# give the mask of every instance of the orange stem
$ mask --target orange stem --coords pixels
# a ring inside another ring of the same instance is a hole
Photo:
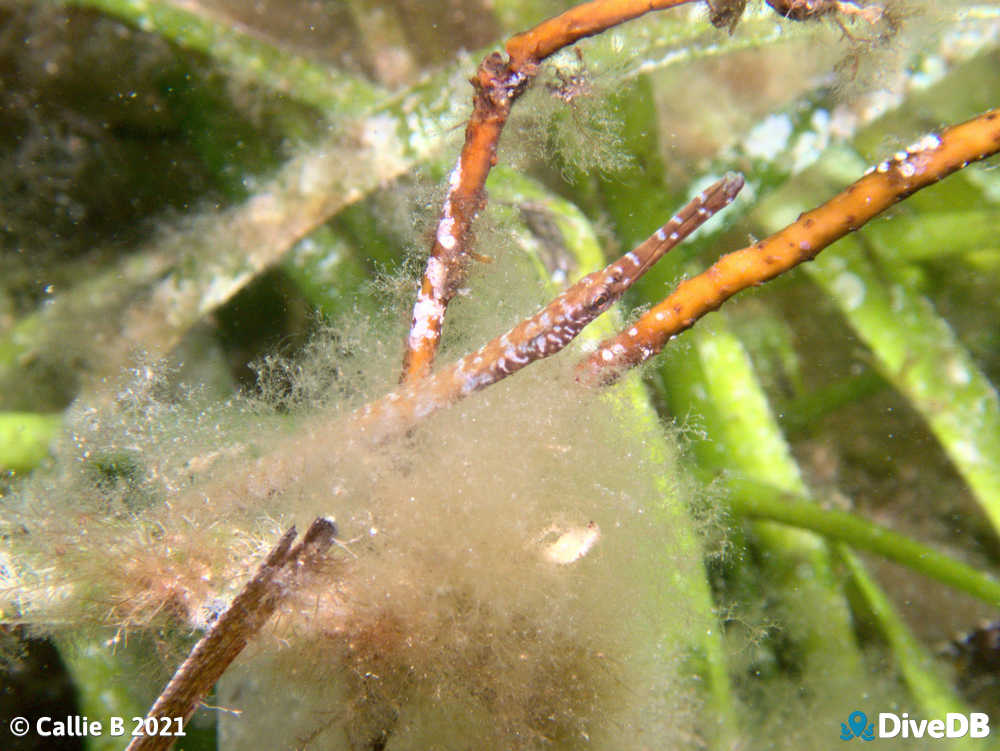
[[[899,201],[975,161],[981,160],[1000,151],[1000,110],[994,109],[966,122],[947,129],[940,134],[925,136],[906,150],[870,169],[866,175],[820,207],[801,215],[794,223],[755,245],[725,255],[705,272],[682,283],[665,299],[619,335],[604,342],[578,365],[577,380],[589,386],[611,383],[626,370],[660,352],[671,338],[690,327],[700,318],[743,289],[761,284],[814,257],[833,242],[858,228]]]
[[[506,50],[510,58],[512,70],[521,70],[535,64],[583,38],[601,33],[612,27],[641,16],[649,12],[674,7],[694,0],[592,0],[574,7],[559,15],[544,21],[528,31],[517,34],[506,43]]]

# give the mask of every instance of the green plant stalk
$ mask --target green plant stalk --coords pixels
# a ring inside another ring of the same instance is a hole
[[[524,29],[542,19],[558,14],[566,9],[567,4],[558,0],[496,0],[490,4],[499,22],[509,29]]]
[[[671,362],[663,371],[671,406],[676,414],[693,414],[709,438],[694,445],[696,455],[703,469],[750,477],[795,494],[806,494],[805,486],[740,341],[728,330],[724,316],[718,316],[708,325],[701,324],[689,334],[693,352],[681,362]],[[862,685],[863,665],[853,632],[853,624],[847,602],[834,575],[830,554],[823,540],[812,533],[760,522],[752,529],[761,547],[768,551],[768,568],[789,616],[795,619],[810,674],[854,678],[845,685]]]
[[[778,311],[773,311],[764,306],[759,306],[752,315],[729,321],[733,328],[733,334],[739,338],[751,357],[759,380],[769,392],[769,384],[782,383],[783,389],[793,394],[801,394],[804,390],[801,356],[796,348],[796,337],[790,321]],[[780,420],[787,432],[787,411],[784,405],[773,404]]]
[[[928,302],[897,278],[887,280],[885,274],[866,256],[861,239],[847,236],[804,268],[811,278],[831,296],[852,328],[873,352],[880,372],[924,418],[937,439],[974,494],[993,527],[1000,533],[1000,402],[997,392],[949,327]],[[767,232],[777,230],[816,201],[818,191],[795,185],[759,206],[753,215],[759,228]],[[827,177],[827,184],[841,184],[843,173],[864,171],[860,159],[842,149],[826,155],[816,170]]]
[[[350,312],[352,306],[358,298],[358,291],[368,278],[367,271],[357,257],[356,250],[345,236],[328,225],[324,225],[295,245],[281,264],[281,268],[297,285],[307,301],[325,316],[335,319]]]
[[[145,671],[140,671],[128,656],[135,652],[135,648],[122,646],[119,650],[112,649],[100,639],[83,637],[72,639],[58,639],[58,645],[60,654],[73,678],[74,684],[77,690],[81,713],[92,719],[98,719],[107,730],[107,718],[115,716],[126,718],[126,731],[131,732],[131,717],[144,716],[151,700],[146,697],[139,698],[138,686],[140,677]],[[121,737],[112,737],[107,731],[99,736],[87,736],[86,741],[86,751],[120,751],[124,744]],[[152,685],[144,687],[143,692],[155,690]]]
[[[179,45],[214,58],[238,75],[339,117],[358,117],[383,106],[390,94],[371,82],[308,59],[254,37],[202,10],[195,11],[174,0],[61,0],[64,4],[92,8],[125,21],[146,32],[156,34]],[[591,45],[590,63],[596,73],[605,68],[620,68],[623,49],[629,50],[631,70],[647,71],[705,56],[771,44],[816,33],[816,29],[803,24],[786,24],[779,28],[772,13],[749,15],[740,28],[740,34],[720,41],[718,32],[706,24],[693,24],[685,14],[662,12],[616,29],[619,38],[612,43]],[[504,8],[499,12],[511,32],[521,31],[543,20],[534,4],[527,3],[515,8]],[[472,61],[481,59],[492,50],[482,50],[471,55]]]
[[[752,375],[749,362],[738,341],[724,330],[724,324],[716,321],[717,332],[695,331],[695,347],[706,375],[707,403],[709,433],[717,437],[716,455],[725,450],[726,465],[757,479],[772,473],[783,489],[804,488],[797,469],[770,413],[764,396],[752,378],[740,377],[741,370]],[[827,579],[826,589],[823,580],[794,582],[794,568],[785,580],[788,590],[783,597],[797,601],[799,607],[812,607],[818,610],[806,614],[803,625],[812,630],[807,639],[809,673],[823,664],[823,648],[840,658],[840,665],[828,659],[823,674],[826,680],[850,675],[837,671],[852,670],[854,680],[847,679],[844,690],[865,685],[863,669],[853,638],[852,623],[844,603],[839,602],[832,587],[831,562],[824,547],[822,558],[812,539],[778,534],[769,526],[754,531],[772,550],[793,551],[813,563],[815,573]],[[930,657],[892,609],[887,598],[852,552],[844,546],[837,546],[835,553],[846,562],[854,580],[883,631],[905,681],[927,717],[943,717],[947,711],[962,711],[962,705],[946,682],[937,675]],[[724,424],[718,425],[718,412],[722,412]],[[824,631],[824,621],[829,621],[832,629]],[[736,370],[736,380],[730,376]]]
[[[204,214],[167,233],[135,255],[124,258],[119,265],[55,297],[47,306],[19,320],[0,341],[0,386],[23,380],[23,364],[44,356],[57,360],[66,354],[82,355],[91,371],[88,386],[117,378],[134,351],[145,351],[154,357],[166,355],[192,326],[227,301],[261,273],[280,262],[292,246],[346,206],[410,168],[414,162],[403,153],[404,145],[392,138],[383,140],[383,128],[393,123],[373,117],[362,124],[367,134],[361,145],[330,142],[315,147],[290,160],[260,191],[242,204],[215,214]],[[82,352],[65,346],[66,341],[108,342],[99,353],[92,347]]]
[[[900,617],[890,601],[872,579],[856,554],[843,546],[837,551],[851,573],[854,581],[864,597],[895,657],[901,673],[919,707],[928,719],[943,718],[950,712],[968,713],[969,709],[940,675],[933,657],[912,634]],[[976,741],[967,741],[967,745],[972,746]]]
[[[27,472],[39,464],[48,454],[48,448],[51,441],[59,431],[62,424],[61,415],[54,415],[18,412],[0,412],[0,471]]]
[[[4,407],[59,409],[64,403],[38,403],[40,390],[36,384],[31,368],[50,353],[58,360],[65,358],[64,367],[73,373],[72,361],[87,360],[86,353],[78,350],[79,342],[93,340],[99,330],[111,322],[107,316],[111,313],[120,313],[137,290],[150,287],[175,263],[175,254],[168,248],[155,247],[125,258],[111,270],[95,274],[69,290],[57,295],[50,304],[18,320],[0,338],[0,389]],[[103,371],[108,375],[115,375],[123,363],[112,339],[99,355],[101,360],[114,359],[115,369]]]
[[[825,387],[802,395],[782,405],[782,423],[789,434],[801,433],[827,415],[836,411],[842,407],[859,401],[888,387],[885,381],[876,371],[866,369],[860,374],[842,379]]]
[[[167,354],[193,325],[227,301],[261,273],[280,262],[291,247],[338,212],[426,160],[436,156],[446,142],[452,126],[466,117],[469,84],[454,74],[470,66],[464,58],[451,67],[426,78],[400,97],[381,101],[368,116],[345,117],[337,133],[292,157],[245,202],[220,212],[205,212],[165,230],[143,249],[122,259],[117,265],[54,297],[45,307],[16,321],[0,338],[0,393],[33,390],[25,382],[25,363],[43,361],[60,373],[83,370],[90,378],[82,388],[117,378],[134,351],[144,351],[155,357]],[[66,347],[65,342],[88,342],[87,348]],[[75,358],[87,363],[83,369],[67,361]],[[106,343],[99,351],[93,343]]]
[[[388,94],[371,82],[318,63],[250,36],[231,23],[215,19],[210,12],[197,5],[179,3],[171,0],[63,0],[68,5],[92,8],[120,19],[143,31],[156,34],[183,47],[212,57],[238,76],[287,95],[327,113],[336,113],[342,117],[354,117],[364,115]]]
[[[953,211],[922,211],[894,217],[891,222],[873,223],[865,228],[865,237],[879,252],[885,258],[909,263],[929,259],[951,257],[996,246],[997,240],[996,226],[1000,226],[1000,209],[969,209]]]
[[[729,492],[727,499],[734,513],[743,517],[767,520],[811,531],[854,548],[870,551],[977,598],[1000,609],[1000,580],[904,535],[869,521],[853,513],[822,508],[814,501],[749,478],[730,476],[724,479]]]
[[[693,575],[678,568],[664,573],[676,590],[688,592],[685,605],[700,614],[701,622],[689,637],[691,650],[690,669],[692,673],[708,680],[708,706],[702,728],[714,747],[721,749],[732,748],[739,736],[739,732],[728,670],[723,631],[716,614],[703,557],[703,548],[686,509],[677,508],[678,500],[666,477],[660,476],[657,480],[667,500],[659,510],[673,532],[685,558],[697,556],[699,564]],[[650,401],[649,394],[641,380],[633,375],[621,386],[617,395],[609,397],[620,399],[631,413],[637,428],[646,434],[645,447],[659,461],[677,462],[676,452],[663,435],[659,417]],[[614,334],[609,320],[605,320],[608,330],[600,335]],[[664,601],[661,606],[668,612],[672,605]],[[600,329],[592,333],[596,337]]]

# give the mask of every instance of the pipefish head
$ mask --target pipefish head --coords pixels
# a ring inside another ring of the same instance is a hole
[[[585,284],[582,289],[579,303],[587,318],[591,320],[604,312],[619,299],[627,287],[623,274],[608,269],[589,274],[584,280]]]

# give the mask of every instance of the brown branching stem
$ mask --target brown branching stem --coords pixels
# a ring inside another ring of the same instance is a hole
[[[224,672],[268,620],[286,595],[294,586],[300,572],[314,565],[334,542],[337,532],[336,524],[328,518],[317,518],[312,523],[299,543],[293,545],[296,535],[294,527],[285,533],[229,607],[198,642],[170,680],[147,714],[147,718],[181,718],[186,722]],[[170,747],[175,737],[163,735],[135,736],[126,751],[162,751]]]
[[[497,145],[513,104],[537,74],[540,62],[566,46],[651,11],[672,7],[694,0],[594,0],[574,8],[508,40],[506,47],[509,59],[495,52],[483,61],[471,82],[474,88],[473,111],[467,124],[464,147],[452,172],[429,257],[413,312],[404,357],[401,380],[405,384],[415,384],[429,374],[438,348],[446,307],[467,278],[469,262],[473,258],[471,225],[485,204],[484,186],[490,170],[497,163]]]
[[[418,419],[503,379],[532,363],[560,352],[591,322],[610,307],[647,271],[661,258],[713,215],[732,202],[744,185],[743,175],[728,173],[725,177],[704,190],[639,246],[601,270],[591,273],[562,293],[540,311],[474,352],[416,383],[403,385],[386,396],[363,407],[355,413],[353,430],[376,441],[410,427]]]
[[[540,63],[565,47],[650,12],[672,8],[695,0],[590,0],[511,38],[506,44],[507,59],[495,52],[483,60],[471,82],[474,88],[473,111],[467,124],[463,149],[449,177],[448,187],[412,316],[405,348],[400,383],[413,386],[429,375],[438,349],[447,306],[466,280],[473,253],[472,223],[485,205],[484,186],[491,168],[497,163],[497,144],[514,104],[538,73]],[[874,23],[882,10],[877,6],[861,9],[851,3],[832,0],[770,0],[776,11],[798,21],[830,13],[857,14]],[[713,23],[733,29],[746,4],[741,0],[717,0],[708,2]]]
[[[814,257],[838,239],[856,230],[876,216],[913,193],[938,181],[969,164],[996,154],[1000,149],[1000,109],[993,109],[964,123],[949,128],[937,135],[927,135],[904,151],[870,169],[867,174],[821,206],[800,216],[794,223],[760,242],[724,256],[702,274],[683,282],[666,299],[650,310],[624,332],[604,342],[578,366],[578,381],[591,386],[611,383],[625,371],[660,352],[671,338],[690,327],[700,318],[740,291],[763,283]]]
[[[939,135],[929,135],[871,169],[866,175],[823,205],[800,216],[796,222],[752,246],[728,254],[703,273],[680,284],[672,294],[615,337],[605,341],[577,366],[577,380],[586,387],[612,384],[622,373],[660,352],[668,341],[743,289],[763,283],[816,256],[823,249],[913,193],[970,164],[1000,152],[1000,110],[992,110],[965,123],[948,128]],[[519,362],[527,353],[514,347],[516,367],[511,366],[510,345],[544,333],[537,327],[545,311],[582,293],[573,287],[546,308],[476,352],[440,369],[437,373],[417,383],[407,384],[355,412],[353,427],[370,440],[379,441],[407,429],[423,417],[493,383],[538,358],[535,351],[527,362]],[[557,348],[542,350],[540,357],[553,354],[568,343],[568,339]],[[627,255],[604,270],[625,263]]]

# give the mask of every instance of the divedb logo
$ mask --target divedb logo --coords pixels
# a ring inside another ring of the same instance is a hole
[[[982,713],[947,713],[944,719],[912,719],[908,714],[878,713],[877,723],[869,723],[865,712],[855,711],[850,714],[846,723],[841,723],[841,739],[846,741],[858,738],[864,741],[871,741],[877,738],[930,738],[934,739],[949,738],[984,738],[990,736],[989,715]]]

